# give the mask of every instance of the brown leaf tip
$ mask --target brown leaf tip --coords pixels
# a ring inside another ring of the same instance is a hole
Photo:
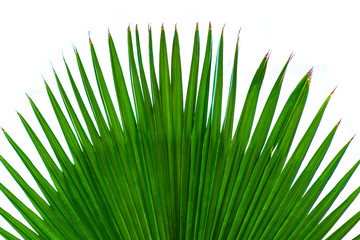
[[[43,76],[43,80],[46,87],[48,87],[48,85],[44,77]]]
[[[209,24],[209,30],[212,30],[211,23],[210,21]]]
[[[350,142],[353,140],[356,135],[356,133],[350,140]]]
[[[221,34],[223,35],[224,29],[226,24],[223,25],[225,26],[223,26]]]
[[[112,37],[111,36],[111,34],[109,28],[108,29],[108,38]]]
[[[340,119],[337,124],[337,126],[339,126],[341,122],[342,119]]]
[[[337,88],[337,85],[332,91],[330,94],[330,95],[334,95],[333,94]]]
[[[130,25],[129,23],[127,30],[128,31],[130,31]]]
[[[289,57],[288,60],[289,61],[291,61],[294,56],[294,53],[292,52]]]
[[[196,26],[196,30],[198,30],[198,29],[199,25],[198,27],[199,23],[197,21]]]
[[[269,49],[265,56],[267,62],[269,60],[271,53],[271,52]]]
[[[311,80],[313,72],[313,67],[308,71],[307,75],[308,73],[308,77],[307,79],[310,83],[311,81]]]
[[[138,30],[138,24],[136,24],[135,29]]]
[[[164,31],[164,23],[162,23],[161,30]]]
[[[237,45],[239,43],[239,39],[241,30],[241,26],[240,28],[237,35]]]

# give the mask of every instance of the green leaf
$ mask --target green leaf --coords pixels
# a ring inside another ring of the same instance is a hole
[[[78,211],[75,210],[71,203],[71,195],[66,189],[66,185],[67,185],[64,181],[64,176],[58,168],[34,132],[20,113],[19,115],[20,119],[29,135],[44,163],[48,170],[57,190],[53,189],[50,185],[37,170],[32,164],[30,160],[26,156],[20,149],[18,151],[28,169],[32,174],[38,185],[53,209],[54,211],[58,213],[60,218],[62,218],[65,223],[82,237],[89,237],[94,234],[88,224],[81,226],[81,217]],[[13,143],[16,150],[18,147]],[[76,228],[73,226],[80,226]]]
[[[315,227],[309,235],[308,233],[307,239],[312,239],[309,237],[318,236],[322,238],[323,238],[328,231],[333,227],[336,222],[355,199],[358,195],[360,191],[360,188],[358,188],[338,207],[332,212],[323,220]],[[347,223],[339,229],[338,233],[333,236],[337,235],[339,237],[336,239],[342,239],[345,234],[349,231],[351,227],[348,227],[352,224],[356,224],[358,220],[354,219]],[[356,164],[357,168],[358,164]],[[341,237],[338,235],[342,235]]]
[[[149,182],[152,182],[155,187],[156,185],[155,179],[150,179],[154,175],[154,171],[149,170],[154,167],[150,158],[152,154],[149,148],[149,144],[147,141],[149,137],[148,132],[145,115],[145,109],[143,95],[141,89],[139,78],[135,64],[130,28],[128,28],[128,49],[129,59],[130,73],[132,86],[136,112],[138,121],[137,122],[140,134],[140,142],[135,146],[134,153],[137,166],[140,171],[140,175],[139,179],[143,189],[144,197],[143,195],[144,201],[145,209],[150,227],[151,232],[152,236],[157,236],[159,235],[157,227],[154,206],[153,202],[157,199],[152,199],[152,195]],[[141,146],[138,145],[141,141]],[[143,161],[148,160],[145,162]]]
[[[173,170],[174,168],[175,186],[175,219],[179,219],[180,213],[180,202],[179,200],[181,195],[180,190],[181,163],[182,159],[181,152],[182,154],[182,140],[183,118],[183,97],[182,80],[181,69],[180,52],[179,39],[177,29],[175,26],[175,32],[173,42],[171,60],[171,86],[170,93],[172,116],[172,127],[174,131],[173,133],[174,153],[174,163]],[[179,236],[179,230],[178,225],[174,231],[175,236]]]
[[[248,211],[240,230],[240,235],[242,231],[247,238],[251,232],[253,227],[265,201],[266,191],[269,191],[272,187],[268,185],[275,183],[270,180],[274,179],[281,169],[285,160],[299,120],[299,114],[303,109],[308,91],[310,80],[309,82],[310,72],[308,72],[302,79],[289,97],[276,122],[266,142],[263,150],[255,166],[253,176],[257,187],[254,191],[251,203],[249,209],[242,209]]]
[[[201,149],[206,127],[206,122],[208,103],[209,88],[210,76],[212,53],[212,36],[211,25],[209,25],[208,35],[207,40],[205,52],[204,61],[201,77],[196,106],[194,124],[190,139],[191,143],[191,159],[190,166],[189,193],[187,209],[187,216],[186,239],[192,239],[197,232],[194,232],[196,221],[197,203],[199,194],[198,189],[199,185],[199,181],[200,161],[196,160],[201,158]]]
[[[238,193],[238,198],[244,196],[240,204],[240,209],[246,209],[250,202],[253,193],[252,192],[255,187],[249,177],[254,177],[254,175],[251,175],[253,170],[255,166],[256,160],[259,156],[263,145],[266,139],[275,110],[280,92],[281,87],[285,73],[287,67],[290,59],[290,57],[280,74],[271,92],[265,105],[254,132],[247,150],[244,157],[243,164],[241,164],[242,170],[240,171],[244,172],[244,177],[242,180],[242,184]],[[220,208],[223,207],[218,205],[218,209],[222,209]],[[227,146],[227,153],[229,148]],[[245,192],[246,195],[244,195],[244,190]],[[238,217],[241,219],[242,217]]]
[[[263,59],[257,71],[249,88],[247,96],[237,126],[232,142],[230,144],[225,167],[222,186],[220,190],[220,202],[218,202],[218,207],[220,203],[222,209],[219,210],[219,217],[217,218],[218,224],[218,228],[217,233],[214,237],[218,235],[218,233],[221,238],[225,232],[227,227],[223,224],[224,219],[228,219],[232,207],[235,197],[231,197],[237,176],[242,177],[243,175],[237,173],[240,167],[241,161],[243,157],[246,145],[250,136],[250,131],[252,126],[261,85],[265,75],[265,72],[268,60],[268,53]]]
[[[338,229],[332,234],[327,238],[327,240],[331,240],[342,239],[355,225],[360,219],[360,211],[353,216],[345,223]],[[354,240],[358,240],[360,236],[359,234],[358,236],[354,238]]]
[[[215,70],[213,88],[212,101],[210,106],[210,110],[208,123],[205,137],[207,137],[203,145],[203,152],[201,157],[200,180],[199,184],[198,213],[196,217],[197,221],[195,228],[196,233],[195,238],[204,239],[207,217],[210,205],[212,191],[217,159],[217,151],[219,144],[220,128],[221,114],[222,96],[223,74],[223,31],[220,38],[220,39],[216,61],[215,66]]]
[[[277,239],[285,237],[289,237],[297,227],[299,224],[299,219],[305,218],[323,189],[327,181],[328,181],[342,157],[345,152],[351,141],[351,139],[337,154],[315,182],[305,194],[299,202],[298,200],[293,208],[287,219],[276,234],[275,239]]]
[[[180,226],[180,239],[185,238],[186,229],[187,211],[189,194],[190,174],[190,156],[191,144],[188,140],[191,136],[191,131],[193,127],[196,96],[197,90],[197,83],[199,67],[199,60],[200,50],[199,33],[198,26],[197,24],[194,36],[194,40],[192,57],[186,99],[184,113],[184,117],[182,137],[182,149],[180,167],[180,192],[179,196],[180,200],[179,207],[180,212],[179,216]]]
[[[286,191],[290,188],[292,183],[309,148],[313,138],[319,125],[327,105],[333,92],[332,92],[325,101],[314,118],[308,129],[294,151],[292,155],[281,172],[272,189],[267,199],[262,212],[257,220],[260,224],[258,228],[257,233],[264,232],[262,236],[265,238],[273,237],[272,235],[268,236],[269,232],[274,232],[274,229],[267,228],[267,231],[265,231],[266,226],[269,226],[269,222],[286,194]]]
[[[124,127],[124,131],[125,143],[127,146],[128,152],[128,156],[126,156],[126,159],[134,159],[136,152],[137,146],[139,146],[139,138],[135,118],[126,87],[124,78],[114,44],[111,36],[109,33],[109,45],[114,83],[121,115],[122,122]],[[137,214],[139,215],[142,229],[145,235],[149,235],[149,227],[147,222],[147,218],[145,214],[143,199],[141,195],[141,187],[138,183],[141,173],[138,172],[142,169],[139,162],[139,157],[137,157],[136,163],[133,161],[121,161],[129,164],[129,168],[125,168],[125,172],[128,176],[128,180],[130,188],[132,192],[133,198],[136,208]]]
[[[214,181],[214,187],[212,193],[207,223],[206,226],[205,238],[210,238],[211,231],[213,228],[212,224],[215,223],[209,220],[214,219],[216,212],[219,197],[219,193],[221,186],[221,181],[224,173],[225,161],[224,161],[228,152],[228,146],[231,141],[234,115],[235,105],[236,86],[237,74],[238,50],[238,40],[237,42],[235,52],[234,60],[234,64],[231,78],[230,82],[230,86],[228,100],[223,124],[222,129],[220,133],[220,140],[218,148],[217,158],[219,159],[216,163],[216,169]]]
[[[281,227],[287,217],[294,207],[295,204],[301,199],[315,172],[321,161],[324,157],[327,150],[328,149],[333,138],[336,130],[338,126],[338,123],[328,135],[316,152],[313,156],[309,163],[303,171],[298,179],[291,188],[287,191],[285,196],[273,216],[269,225],[272,225],[274,227],[272,229],[274,234]]]
[[[2,208],[0,208],[0,215],[17,231],[23,238],[33,240],[44,239],[25,226],[25,225],[16,219],[7,212]],[[9,239],[13,240],[14,239],[18,239],[11,234],[0,227],[0,233],[5,239]],[[1,184],[0,184],[1,187],[3,185]]]
[[[0,227],[0,235],[1,235],[7,240],[19,240],[18,238],[14,236],[4,229]],[[17,221],[17,220],[13,218],[13,220]],[[0,208],[0,212],[2,211]],[[9,218],[8,218],[9,220],[11,219]]]
[[[54,228],[44,221],[24,204],[14,195],[2,184],[0,184],[0,189],[4,194],[11,202],[17,209],[36,232],[38,232],[41,237],[45,239],[65,239],[64,236],[61,236],[58,229]],[[30,234],[32,237],[31,231],[26,227],[17,221],[13,221],[13,217],[7,215],[9,214],[2,210],[1,215],[11,220],[7,222],[14,224],[18,228],[25,232],[25,234]],[[2,158],[0,158],[1,161],[8,170],[12,173],[14,172],[14,169],[10,167],[8,163]],[[29,192],[27,196],[33,195],[37,194],[29,187],[27,187],[27,191],[30,188]]]
[[[318,229],[314,229],[324,216],[331,206],[346,184],[358,166],[360,162],[356,163],[348,172],[338,183],[321,201],[308,215],[306,218],[306,224],[301,224],[297,228],[298,230],[300,226],[302,227],[301,231],[306,232],[312,232],[309,234],[300,234],[307,238],[307,239],[311,239],[312,236],[317,236],[321,238],[331,229],[324,227],[320,228],[321,232],[318,227]],[[299,231],[295,230],[293,234],[297,233]],[[316,233],[316,230],[320,232],[318,233]]]

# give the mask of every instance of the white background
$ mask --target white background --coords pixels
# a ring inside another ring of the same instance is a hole
[[[48,178],[42,163],[16,114],[15,109],[23,115],[39,135],[40,139],[46,142],[28,102],[25,93],[29,94],[46,117],[57,136],[61,134],[47,98],[42,75],[58,97],[50,62],[52,63],[65,87],[70,90],[62,59],[64,55],[77,81],[80,82],[75,63],[72,44],[77,47],[92,81],[94,81],[88,43],[88,31],[93,41],[105,75],[111,84],[107,39],[108,27],[114,38],[125,74],[128,78],[127,59],[126,30],[129,24],[133,31],[138,24],[144,47],[143,59],[147,63],[147,25],[152,24],[155,52],[158,48],[160,26],[164,24],[170,48],[175,24],[178,28],[183,66],[183,78],[186,79],[191,55],[195,22],[199,23],[201,45],[203,54],[209,20],[213,27],[213,45],[215,54],[221,30],[224,25],[225,50],[224,61],[225,75],[224,94],[226,98],[237,34],[240,28],[239,70],[237,108],[236,117],[240,115],[242,103],[251,79],[263,56],[270,50],[271,54],[267,72],[262,90],[259,107],[262,107],[271,87],[285,62],[291,53],[296,53],[287,71],[279,105],[283,106],[284,101],[299,80],[310,68],[314,67],[308,100],[295,141],[298,142],[320,106],[330,92],[337,86],[316,136],[306,158],[306,162],[333,126],[342,118],[341,123],[334,140],[321,168],[325,166],[342,146],[355,134],[360,132],[359,86],[360,46],[360,15],[356,1],[181,1],[100,1],[56,1],[0,1],[0,124],[17,142],[44,174]],[[328,192],[331,188],[360,158],[360,137],[356,135],[324,192]],[[2,134],[0,140],[0,154],[12,164],[38,192],[36,185]],[[0,166],[0,182],[9,188],[26,203],[30,203],[1,164]],[[338,205],[359,185],[360,179],[358,169],[333,207]],[[360,210],[360,198],[357,198],[340,221],[343,222]],[[0,192],[0,205],[20,219],[22,218]],[[360,233],[359,223],[345,238],[351,239]],[[10,226],[0,217],[0,226],[14,233]]]

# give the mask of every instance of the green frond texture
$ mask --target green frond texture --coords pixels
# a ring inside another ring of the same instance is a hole
[[[179,37],[176,27],[172,44],[168,49],[163,26],[161,31],[157,73],[153,49],[151,28],[149,28],[149,71],[145,74],[138,30],[133,35],[129,27],[127,31],[127,41],[130,79],[126,80],[110,32],[108,36],[109,51],[114,87],[106,84],[94,46],[90,39],[90,50],[98,89],[93,89],[86,73],[79,54],[75,48],[75,57],[87,98],[81,95],[65,60],[65,66],[76,102],[71,101],[55,71],[55,78],[63,103],[58,102],[49,86],[45,83],[48,96],[67,144],[68,151],[59,142],[34,102],[29,98],[31,106],[52,149],[50,154],[22,115],[19,117],[45,165],[55,187],[46,180],[8,133],[4,131],[6,137],[35,180],[46,199],[37,194],[7,160],[0,158],[2,163],[22,189],[37,211],[36,213],[23,203],[4,185],[0,183],[0,190],[23,216],[31,228],[13,217],[6,209],[0,208],[0,215],[25,239],[33,240],[112,239],[275,239],[323,239],[360,192],[360,186],[331,213],[327,212],[358,166],[359,162],[349,170],[337,184],[319,203],[315,203],[339,163],[351,140],[341,148],[317,179],[313,178],[329,147],[339,124],[335,125],[317,149],[303,170],[299,170],[316,132],[332,94],[327,97],[298,143],[293,142],[308,95],[312,69],[305,74],[279,111],[279,117],[274,117],[285,73],[292,56],[288,59],[273,86],[262,109],[257,109],[260,92],[269,59],[269,53],[262,59],[248,90],[238,121],[234,122],[237,81],[238,41],[235,49],[233,66],[226,103],[223,94],[223,32],[220,37],[214,69],[212,69],[212,30],[209,26],[204,56],[200,56],[199,30],[196,26],[187,90],[183,91],[183,78],[181,66]],[[360,211],[330,235],[327,239],[340,239],[360,220]],[[0,227],[0,234],[7,240],[19,239]],[[115,87],[116,99],[110,97],[109,88]],[[254,121],[255,111],[261,113],[258,120]],[[131,81],[131,92],[126,86],[126,81]],[[101,98],[96,98],[95,91],[99,91]]]

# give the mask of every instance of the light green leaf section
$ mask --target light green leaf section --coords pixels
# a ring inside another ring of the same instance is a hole
[[[36,182],[41,192],[41,197],[14,168],[13,163],[0,157],[2,163],[24,192],[36,210],[32,210],[19,199],[5,183],[0,183],[0,190],[20,213],[31,228],[15,218],[5,209],[0,208],[0,214],[19,234],[23,239],[36,240],[79,239],[233,239],[323,239],[360,193],[360,187],[355,190],[337,207],[330,213],[329,210],[358,167],[360,161],[355,164],[319,203],[315,204],[321,193],[334,172],[352,139],[341,148],[317,179],[313,179],[330,146],[340,122],[335,125],[319,145],[304,169],[300,171],[333,92],[324,101],[299,142],[293,142],[304,110],[309,91],[312,70],[306,73],[281,107],[278,102],[282,86],[292,55],[288,59],[275,81],[262,109],[258,107],[270,55],[266,54],[261,61],[250,85],[238,120],[234,121],[238,107],[235,102],[238,87],[245,88],[238,77],[239,37],[235,46],[233,66],[230,79],[224,79],[224,54],[227,50],[224,45],[224,28],[221,33],[213,70],[212,31],[210,24],[205,42],[204,56],[201,56],[199,25],[196,25],[191,59],[180,59],[182,54],[180,33],[175,25],[172,45],[167,44],[164,26],[161,26],[158,65],[154,60],[152,28],[148,27],[148,59],[143,59],[139,30],[137,25],[133,36],[130,26],[127,30],[127,44],[129,67],[124,75],[112,36],[108,34],[109,54],[113,79],[111,85],[105,78],[93,42],[89,39],[90,51],[96,83],[88,77],[78,51],[74,48],[78,68],[86,95],[82,96],[69,67],[64,58],[65,68],[73,91],[66,90],[54,69],[54,75],[62,103],[57,100],[56,95],[45,81],[45,88],[58,123],[49,124],[33,100],[29,97],[30,104],[51,148],[46,148],[25,118],[19,113],[20,119],[49,174],[54,185],[50,184],[33,163],[4,129],[4,135]],[[349,220],[333,232],[327,239],[342,239],[360,219],[360,213],[355,213]],[[67,146],[62,146],[49,125],[60,127]],[[0,235],[9,240],[19,239],[0,226]],[[182,64],[184,60],[191,61],[188,77],[183,74]],[[223,81],[230,81],[226,102],[223,96]],[[112,99],[109,92],[114,87],[117,99]],[[150,69],[145,69],[144,61],[148,61]],[[254,121],[256,112],[260,113],[258,121]],[[75,102],[70,101],[70,94],[74,94]],[[126,87],[127,82],[131,83],[131,90]],[[210,77],[214,77],[212,87]]]

